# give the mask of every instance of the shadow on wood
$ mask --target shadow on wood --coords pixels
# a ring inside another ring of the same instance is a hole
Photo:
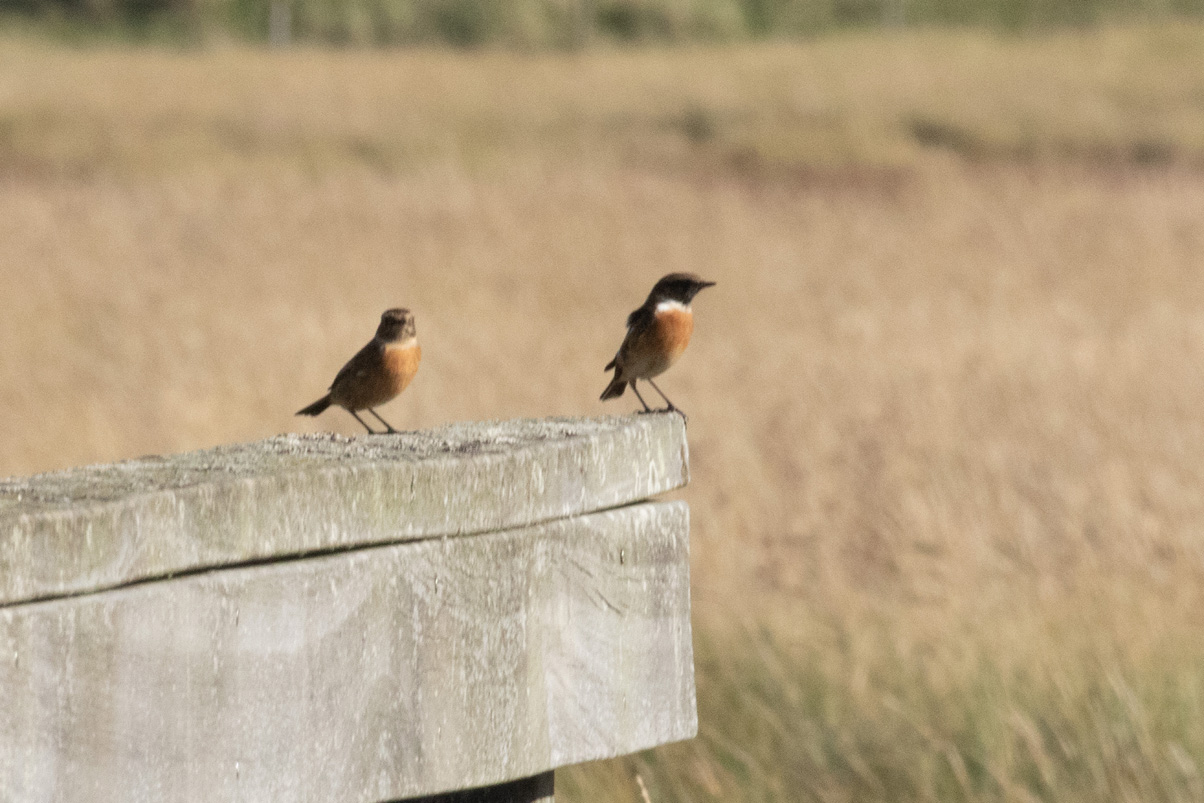
[[[554,800],[554,772],[547,772],[536,776],[494,786],[406,800],[396,803],[549,803]]]

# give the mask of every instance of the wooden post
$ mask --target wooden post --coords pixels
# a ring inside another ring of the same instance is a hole
[[[555,767],[624,754],[695,735],[696,721],[689,615],[688,512],[683,502],[645,501],[688,481],[682,419],[668,415],[465,424],[425,432],[358,437],[292,435],[200,452],[0,481],[0,770],[6,803],[79,800],[101,803],[335,800],[362,803],[416,799],[447,803],[550,800]]]

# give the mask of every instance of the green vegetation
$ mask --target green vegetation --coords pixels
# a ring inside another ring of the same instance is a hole
[[[510,0],[504,3],[473,0],[7,0],[10,19],[21,18],[62,34],[81,36],[105,33],[139,37],[201,38],[230,35],[253,40],[268,39],[273,28],[293,40],[347,45],[448,44],[457,46],[572,47],[591,41],[730,41],[767,37],[792,37],[854,27],[914,25],[985,25],[1007,30],[1204,16],[1204,0],[863,0]]]

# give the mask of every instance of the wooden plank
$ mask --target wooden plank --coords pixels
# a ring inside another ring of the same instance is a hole
[[[256,443],[0,481],[0,605],[95,591],[141,580],[203,569],[404,540],[490,532],[619,506],[684,485],[687,480],[686,440],[680,415],[667,414],[588,419],[551,419],[457,424],[429,431],[353,438],[329,435],[286,435]]]
[[[173,578],[93,594],[0,608],[0,770],[6,802],[87,801],[91,803],[281,801],[371,803],[509,782],[577,762],[620,755],[694,735],[696,728],[689,608],[687,509],[681,502],[640,504],[541,525],[469,537],[431,539]]]

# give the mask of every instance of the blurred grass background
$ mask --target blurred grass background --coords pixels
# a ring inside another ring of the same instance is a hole
[[[4,0],[0,5],[11,20],[32,20],[61,34],[94,38],[99,30],[116,36],[189,40],[224,37],[266,41],[275,34],[303,42],[345,45],[445,44],[460,46],[500,45],[524,48],[570,48],[598,40],[613,42],[727,42],[759,38],[808,36],[840,29],[913,25],[987,26],[1010,31],[1195,17],[1204,15],[1204,0],[875,0],[507,0],[501,3],[472,0]]]
[[[1158,21],[1029,29],[860,26],[804,40],[727,38],[619,48],[600,22],[591,47],[536,49],[559,39],[473,38],[497,47],[449,51],[442,33],[411,49],[328,48],[369,39],[305,30],[300,3],[292,27],[303,44],[273,51],[210,32],[181,49],[169,34],[130,33],[123,4],[59,4],[54,21],[12,6],[0,45],[0,473],[13,474],[256,438],[291,429],[358,430],[348,415],[294,419],[393,304],[415,308],[425,361],[417,379],[385,415],[407,429],[467,418],[623,413],[635,404],[597,401],[625,317],[662,273],[688,269],[720,283],[698,299],[695,341],[661,386],[690,414],[693,581],[701,733],[695,741],[558,773],[558,794],[567,801],[643,801],[706,801],[1197,801],[1204,796],[1204,273],[1204,25],[1174,17],[1187,6],[1080,6]],[[693,13],[703,4],[647,2],[640,7]],[[234,7],[179,5],[190,14]],[[756,5],[775,15],[801,5]]]

